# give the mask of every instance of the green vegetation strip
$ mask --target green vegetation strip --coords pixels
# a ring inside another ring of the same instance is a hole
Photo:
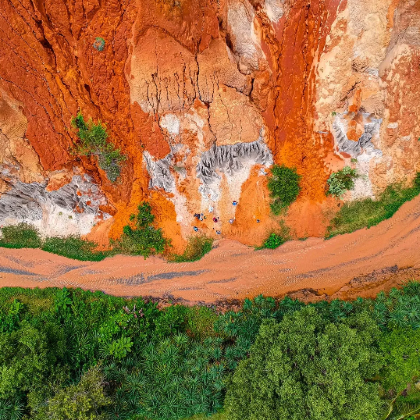
[[[370,198],[347,203],[343,205],[338,213],[332,221],[327,231],[327,237],[330,238],[339,234],[349,233],[366,227],[369,228],[378,224],[382,221],[391,218],[404,203],[411,200],[420,194],[420,173],[418,173],[412,187],[408,188],[404,188],[398,185],[394,185],[388,186],[384,192],[379,196],[377,200],[373,200]]]
[[[420,282],[411,282],[400,290],[392,289],[389,294],[381,293],[374,299],[358,299],[351,302],[337,300],[305,304],[287,297],[280,301],[260,296],[252,300],[246,300],[237,312],[218,313],[215,309],[202,306],[188,307],[176,305],[158,309],[157,304],[140,298],[127,299],[78,289],[36,289],[0,288],[0,419],[30,419],[86,420],[95,419],[170,420],[186,419],[201,420],[211,415],[213,420],[302,420],[359,420],[414,419],[420,416]]]
[[[11,248],[39,248],[45,251],[70,258],[83,261],[100,261],[113,254],[113,251],[107,251],[99,252],[95,251],[97,244],[93,242],[84,240],[76,236],[62,237],[50,237],[43,240],[40,238],[38,230],[29,225],[23,223],[15,226],[10,226],[2,228],[2,236],[0,239],[0,247]]]
[[[84,240],[77,236],[41,238],[38,230],[31,226],[23,223],[15,226],[8,226],[1,229],[0,247],[13,248],[39,248],[45,251],[73,259],[84,261],[100,261],[107,257],[118,254],[142,255],[145,259],[149,256],[166,252],[169,261],[180,262],[197,261],[210,251],[213,243],[213,239],[201,236],[191,238],[185,251],[182,255],[170,254],[170,240],[165,239],[161,229],[156,229],[153,224],[155,217],[152,213],[152,206],[146,202],[142,202],[138,207],[138,213],[130,215],[130,225],[125,226],[121,238],[110,243],[112,249],[105,251],[96,251],[97,246],[95,242]]]

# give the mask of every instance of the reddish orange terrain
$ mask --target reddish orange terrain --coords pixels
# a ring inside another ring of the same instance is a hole
[[[262,294],[277,297],[286,295],[303,300],[336,299],[351,299],[358,296],[373,297],[381,290],[388,290],[420,276],[420,197],[403,205],[393,219],[383,222],[377,226],[326,240],[311,238],[305,241],[291,241],[275,250],[255,250],[232,240],[221,240],[213,250],[199,261],[179,264],[169,263],[158,257],[153,257],[146,260],[142,257],[116,256],[100,262],[81,262],[50,254],[40,250],[15,250],[3,249],[0,258],[0,286],[43,287],[79,287],[90,290],[100,290],[110,294],[122,296],[143,296],[159,298],[164,302],[180,302],[186,304],[217,304],[222,305]]]
[[[197,225],[198,232],[217,239],[219,246],[197,264],[169,265],[156,258],[115,257],[100,263],[76,263],[38,251],[0,249],[1,285],[78,285],[119,294],[171,295],[191,301],[207,301],[259,294],[278,294],[309,287],[331,295],[352,279],[381,269],[390,274],[394,268],[418,267],[418,200],[405,205],[398,217],[375,228],[322,242],[327,226],[341,202],[324,194],[330,173],[351,165],[361,175],[344,201],[376,196],[395,181],[408,185],[420,169],[420,33],[420,3],[409,0],[95,0],[0,0],[0,227],[26,222],[38,228],[43,236],[80,235],[105,246],[120,234],[141,201],[150,201],[157,222],[177,253],[183,252]],[[283,220],[294,238],[312,238],[305,242],[291,242],[275,251],[254,251],[246,246],[260,245],[271,232],[279,230],[279,220],[270,213],[267,174],[274,163],[296,168],[301,177],[301,192]],[[86,157],[72,152],[79,139],[70,121],[78,114],[106,124],[109,141],[127,157],[117,181],[111,182],[95,156]],[[198,223],[193,214],[204,213],[207,218]]]

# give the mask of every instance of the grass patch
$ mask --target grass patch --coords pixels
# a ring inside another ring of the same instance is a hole
[[[46,238],[41,249],[48,252],[69,258],[82,261],[101,261],[112,254],[112,251],[95,251],[97,244],[94,242],[84,240],[76,236],[71,236],[69,237],[54,237]]]
[[[120,175],[122,162],[127,159],[125,155],[121,154],[120,150],[115,148],[115,146],[107,140],[108,136],[106,128],[100,121],[95,125],[91,119],[86,123],[80,112],[71,122],[72,126],[78,130],[77,134],[80,141],[76,146],[72,153],[87,156],[97,156],[100,168],[105,171],[108,178],[111,182],[115,182]]]
[[[14,226],[6,226],[1,229],[2,235],[0,239],[0,247],[11,248],[41,248],[41,241],[38,230],[27,224],[22,223]]]
[[[175,254],[170,255],[168,259],[171,262],[191,262],[199,260],[212,249],[213,239],[205,236],[197,236],[190,238],[186,249],[183,254],[179,255]]]
[[[420,173],[418,173],[413,186],[410,188],[403,188],[399,185],[394,185],[388,186],[384,192],[380,196],[378,200],[373,200],[369,198],[344,204],[331,223],[327,230],[326,238],[330,238],[337,235],[352,232],[356,230],[377,225],[382,221],[391,218],[400,207],[406,202],[411,200],[420,194]]]
[[[37,229],[24,223],[13,226],[9,226],[2,228],[2,237],[0,240],[0,247],[11,248],[39,248],[45,251],[73,259],[84,261],[100,261],[112,254],[112,251],[95,251],[97,244],[93,242],[84,240],[77,236],[63,237],[52,237],[42,240]]]

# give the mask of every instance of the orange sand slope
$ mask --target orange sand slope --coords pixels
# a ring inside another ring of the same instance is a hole
[[[297,241],[289,242],[277,249],[256,251],[234,241],[222,240],[215,249],[198,262],[175,264],[166,262],[156,257],[145,260],[141,257],[121,256],[112,257],[100,262],[79,262],[37,250],[18,250],[0,249],[0,286],[44,287],[55,286],[80,287],[85,289],[100,290],[110,294],[125,296],[141,295],[145,296],[181,298],[190,303],[204,302],[211,303],[226,299],[253,297],[261,293],[266,295],[277,296],[293,291],[309,288],[331,295],[355,278],[368,275],[374,271],[396,266],[400,269],[412,268],[416,272],[420,267],[420,196],[401,208],[393,218],[374,227],[326,240],[311,238],[303,242]]]

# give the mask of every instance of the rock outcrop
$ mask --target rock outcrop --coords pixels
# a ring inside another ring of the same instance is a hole
[[[116,238],[141,200],[152,199],[157,221],[180,252],[197,223],[193,213],[209,213],[210,208],[219,219],[217,230],[210,216],[198,224],[200,231],[213,236],[220,230],[223,236],[250,244],[258,244],[277,223],[270,218],[266,171],[273,162],[295,167],[302,176],[300,197],[290,210],[289,222],[299,236],[323,235],[323,211],[333,204],[325,196],[325,185],[331,171],[353,164],[364,177],[357,182],[351,198],[375,196],[392,182],[409,182],[420,168],[420,97],[417,91],[420,81],[420,2],[409,0],[161,0],[61,1],[0,0],[0,223],[32,222],[47,234],[87,234],[106,219],[107,236]],[[70,151],[78,139],[69,122],[78,112],[106,124],[110,139],[127,157],[117,182],[110,182],[94,157],[74,156]],[[65,215],[65,224],[58,216]]]

